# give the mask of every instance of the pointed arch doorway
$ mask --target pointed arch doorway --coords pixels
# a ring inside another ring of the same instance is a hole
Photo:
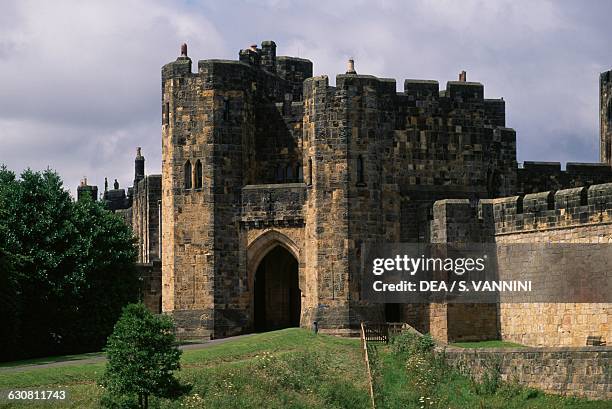
[[[299,279],[299,265],[295,245],[285,236],[275,232],[269,232],[255,241],[249,248],[249,261],[253,287],[252,305],[253,319],[253,331],[258,332],[267,331],[291,327],[299,327],[301,312],[301,293]]]

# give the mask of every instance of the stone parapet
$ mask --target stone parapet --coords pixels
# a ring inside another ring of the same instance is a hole
[[[484,373],[498,367],[503,381],[514,382],[527,386],[541,389],[549,393],[585,397],[590,399],[603,400],[612,399],[612,392],[609,369],[611,364],[612,352],[612,347],[549,348],[528,348],[468,349],[448,347],[444,349],[444,355],[447,363],[467,371],[477,378],[482,377]]]
[[[550,191],[531,194],[497,199],[493,200],[495,234],[507,234],[518,232],[534,231],[585,225],[608,223],[612,222],[612,182],[588,187],[561,190],[556,192]]]
[[[242,198],[241,216],[240,221],[245,226],[259,227],[270,226],[298,226],[303,225],[304,221],[303,207],[306,199],[307,187],[304,183],[287,183],[285,184],[249,185],[242,188],[241,200]]]

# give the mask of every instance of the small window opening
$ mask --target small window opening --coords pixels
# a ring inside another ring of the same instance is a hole
[[[225,121],[229,121],[230,119],[230,102],[228,98],[225,98],[224,100],[223,115],[223,120]]]
[[[197,159],[195,167],[195,188],[197,189],[201,189],[203,184],[202,165],[201,161]]]
[[[357,163],[357,181],[360,185],[364,183],[364,165],[363,156],[359,155]]]
[[[313,181],[313,167],[312,160],[310,157],[308,160],[308,170],[307,168],[308,174],[308,181],[307,179],[308,185],[312,185]]]
[[[185,163],[184,168],[184,183],[185,189],[191,189],[192,187],[192,166],[190,161],[189,160]]]

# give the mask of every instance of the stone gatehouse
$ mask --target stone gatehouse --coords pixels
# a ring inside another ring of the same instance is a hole
[[[394,79],[358,74],[351,59],[345,74],[337,75],[333,87],[326,76],[313,77],[313,62],[300,58],[277,55],[273,40],[240,51],[238,60],[200,60],[195,68],[184,44],[179,57],[162,68],[161,128],[162,146],[162,175],[144,176],[144,158],[138,153],[134,186],[128,193],[129,205],[123,206],[139,240],[140,263],[161,262],[160,310],[173,315],[180,333],[187,337],[222,337],[246,332],[294,326],[310,327],[315,320],[322,331],[349,335],[364,320],[405,321],[426,332],[436,333],[441,339],[466,338],[480,332],[490,336],[488,318],[492,310],[464,311],[482,317],[455,334],[448,330],[448,306],[372,304],[361,299],[361,244],[366,241],[391,242],[427,242],[452,239],[438,230],[456,222],[440,206],[457,206],[468,215],[458,224],[469,227],[472,214],[489,199],[592,185],[612,181],[608,122],[612,120],[612,110],[602,109],[601,157],[605,164],[568,164],[564,171],[558,163],[529,162],[520,168],[516,160],[516,131],[506,126],[504,98],[486,98],[483,84],[468,81],[465,71],[442,89],[436,80],[405,79],[401,93]],[[608,107],[610,73],[601,75],[602,106]],[[109,191],[109,197],[126,197]]]

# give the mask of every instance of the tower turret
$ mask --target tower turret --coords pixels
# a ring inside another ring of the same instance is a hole
[[[139,181],[143,179],[145,175],[145,159],[143,155],[142,157],[141,151],[141,147],[137,147],[137,151],[135,161],[135,173],[134,188],[136,188]]]
[[[86,197],[90,197],[92,201],[96,201],[98,197],[98,187],[94,185],[88,185],[87,178],[88,177],[84,177],[80,182],[80,184],[77,188],[77,200],[81,200]]]
[[[612,70],[600,74],[600,161],[612,166]]]

